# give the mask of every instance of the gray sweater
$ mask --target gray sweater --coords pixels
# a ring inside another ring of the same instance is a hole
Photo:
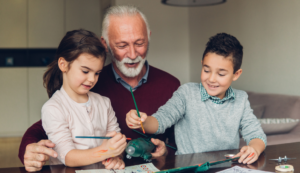
[[[167,128],[175,124],[175,139],[178,149],[176,154],[183,154],[204,152],[220,150],[237,149],[239,148],[239,129],[241,129],[241,133],[247,144],[254,138],[260,138],[266,144],[266,136],[263,131],[259,122],[253,113],[248,100],[248,95],[244,91],[233,89],[235,95],[235,99],[228,100],[221,104],[214,103],[209,99],[205,101],[201,101],[200,87],[200,83],[188,83],[181,86],[173,95],[165,105],[161,106],[153,116],[159,121],[159,127],[156,134],[164,133]]]

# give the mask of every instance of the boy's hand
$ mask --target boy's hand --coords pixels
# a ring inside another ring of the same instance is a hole
[[[148,117],[146,113],[140,112],[139,111],[141,118],[139,118],[136,110],[132,110],[130,111],[126,114],[126,120],[127,126],[131,129],[136,129],[141,128],[141,122],[145,122],[147,118]]]
[[[236,157],[240,157],[238,161],[240,163],[247,164],[251,164],[257,160],[259,156],[258,152],[252,147],[250,146],[245,146],[241,148],[240,152],[233,157],[233,158]]]
[[[123,160],[119,157],[111,157],[113,158],[109,158],[103,161],[102,162],[102,163],[105,167],[107,169],[123,169],[125,168],[125,164]]]
[[[114,131],[115,132],[111,132],[106,135],[108,137],[112,137],[111,139],[105,140],[103,142],[101,146],[103,145],[106,150],[101,150],[97,152],[100,156],[102,154],[107,156],[108,154],[108,157],[114,157],[120,155],[125,149],[127,144],[125,135],[118,133]]]

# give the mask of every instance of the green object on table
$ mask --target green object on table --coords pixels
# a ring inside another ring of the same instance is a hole
[[[192,166],[182,167],[172,169],[164,170],[156,172],[157,173],[173,173],[182,172],[193,171],[195,173],[204,172],[208,170],[209,170],[210,166],[216,165],[222,163],[228,162],[234,160],[241,158],[239,157],[235,158],[234,158],[218,161],[212,162],[208,162],[201,164]]]
[[[154,150],[155,149],[155,145],[151,142],[150,138],[140,138],[132,140],[127,144],[125,151],[127,153],[126,157],[129,159],[131,159],[131,157],[140,157],[147,161],[151,161],[150,160],[152,156],[151,154]]]

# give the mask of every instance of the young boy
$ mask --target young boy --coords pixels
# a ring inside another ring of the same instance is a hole
[[[241,157],[238,162],[246,164],[250,164],[256,161],[265,148],[266,144],[266,137],[250,106],[246,92],[234,89],[230,86],[232,82],[237,80],[242,72],[241,66],[243,53],[243,47],[235,37],[225,33],[220,33],[210,38],[203,55],[202,60],[201,83],[188,83],[183,85],[175,92],[170,100],[165,105],[161,106],[155,114],[148,116],[144,113],[140,112],[141,118],[138,117],[135,110],[131,110],[126,117],[126,122],[129,128],[134,129],[141,128],[140,122],[142,121],[144,128],[147,133],[156,134],[164,133],[165,129],[175,124],[175,138],[178,150],[175,154],[183,154],[204,152],[220,150],[239,149],[239,129],[241,129],[242,136],[248,145],[241,148],[239,153],[235,157]]]

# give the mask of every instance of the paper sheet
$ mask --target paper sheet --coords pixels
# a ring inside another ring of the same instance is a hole
[[[260,170],[248,169],[237,166],[235,166],[233,167],[216,173],[272,173],[270,172],[262,171]]]
[[[158,171],[160,171],[151,163],[146,163],[144,164],[138,165],[125,167],[125,169],[123,170],[114,170],[100,169],[82,170],[77,170],[74,172],[79,173],[152,173]]]

